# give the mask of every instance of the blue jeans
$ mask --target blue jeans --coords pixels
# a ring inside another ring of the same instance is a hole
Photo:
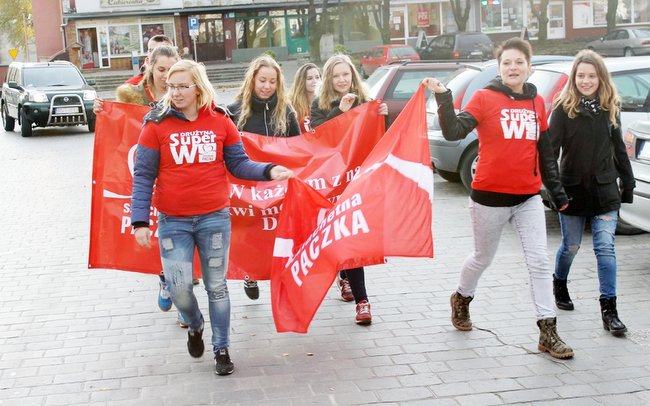
[[[218,211],[196,216],[176,217],[159,213],[158,236],[163,269],[172,300],[187,322],[190,329],[195,330],[202,328],[204,320],[193,291],[192,270],[195,247],[198,249],[204,285],[208,296],[213,349],[227,348],[229,344],[230,316],[230,300],[225,276],[227,270],[231,230],[230,212],[227,208]]]
[[[613,211],[590,217],[593,246],[596,257],[601,298],[609,298],[616,297],[616,277],[617,269],[614,245],[615,241],[615,233],[618,216],[618,211]],[[556,255],[555,275],[556,279],[567,280],[571,265],[580,247],[587,217],[581,216],[571,216],[560,213],[559,217],[562,234],[562,241]]]

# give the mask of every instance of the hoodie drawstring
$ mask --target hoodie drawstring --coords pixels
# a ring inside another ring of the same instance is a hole
[[[537,177],[538,173],[538,156],[539,152],[538,151],[537,144],[539,140],[538,114],[537,113],[535,103],[535,97],[533,97],[532,100],[533,109],[535,117],[535,137],[536,142],[535,149],[535,157],[534,172],[534,176]]]

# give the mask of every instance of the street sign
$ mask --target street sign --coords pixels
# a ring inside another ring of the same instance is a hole
[[[188,19],[188,23],[189,33],[191,37],[197,37],[199,32],[199,16],[189,16]]]
[[[9,49],[9,53],[13,61],[14,60],[15,60],[18,54],[18,49],[16,48],[11,48],[13,49]]]

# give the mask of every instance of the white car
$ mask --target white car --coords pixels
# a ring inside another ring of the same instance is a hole
[[[636,121],[628,126],[627,130],[624,134],[624,139],[630,159],[636,183],[633,200],[633,204],[623,204],[619,212],[620,218],[627,223],[637,228],[650,232],[650,121]],[[646,100],[650,103],[650,97]]]

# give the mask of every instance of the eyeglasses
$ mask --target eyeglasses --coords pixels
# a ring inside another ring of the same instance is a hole
[[[183,92],[193,87],[197,86],[196,84],[186,85],[188,84],[174,85],[167,84],[166,87],[167,91],[171,93],[172,92],[176,90]]]

